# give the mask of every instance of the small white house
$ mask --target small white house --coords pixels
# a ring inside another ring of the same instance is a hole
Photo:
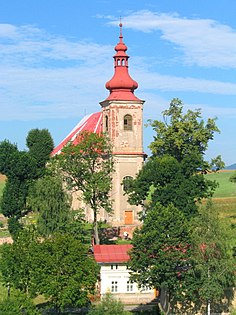
[[[95,260],[101,266],[100,273],[100,282],[99,286],[100,292],[101,297],[109,292],[124,303],[127,304],[143,304],[148,303],[155,299],[156,295],[154,289],[147,288],[139,289],[136,283],[130,281],[130,272],[127,268],[127,263],[130,258],[128,252],[133,246],[129,244],[124,244],[122,245],[94,245],[93,247]]]

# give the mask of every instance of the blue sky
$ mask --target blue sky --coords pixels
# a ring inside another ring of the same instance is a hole
[[[113,76],[113,63],[114,47],[118,41],[119,32],[118,23],[122,16],[124,41],[128,47],[130,75],[140,84],[135,95],[145,100],[144,119],[162,119],[162,111],[167,108],[171,99],[177,97],[183,100],[186,109],[202,108],[203,119],[217,117],[217,124],[221,131],[209,145],[207,160],[221,154],[227,166],[236,162],[236,147],[235,142],[236,122],[236,0],[200,0],[196,1],[182,0],[121,0],[117,1],[99,0],[82,1],[74,0],[0,0],[0,141],[5,139],[18,144],[19,149],[25,149],[25,141],[28,131],[34,128],[47,128],[51,132],[56,146],[66,136],[85,114],[100,111],[99,102],[109,96],[104,84]],[[150,128],[144,128],[145,152],[152,139],[152,132]]]

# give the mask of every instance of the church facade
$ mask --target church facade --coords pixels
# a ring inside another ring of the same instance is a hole
[[[115,46],[114,65],[114,76],[106,83],[106,87],[109,91],[109,95],[104,101],[100,102],[102,111],[86,116],[54,150],[51,155],[59,154],[65,144],[69,141],[73,142],[79,133],[85,130],[100,133],[102,132],[107,133],[112,143],[114,163],[113,186],[111,193],[111,198],[113,201],[113,212],[110,216],[101,210],[99,220],[105,220],[115,226],[135,226],[139,224],[138,213],[142,210],[140,206],[130,205],[127,200],[127,196],[124,195],[124,190],[122,182],[125,177],[135,177],[143,165],[146,156],[143,150],[143,107],[144,101],[135,96],[134,91],[138,87],[138,83],[129,76],[128,63],[127,47],[123,41],[122,28],[122,24],[120,24],[120,28],[119,43]],[[88,221],[92,220],[92,212],[78,200],[77,196],[74,196],[73,208],[77,208],[82,206],[85,210],[85,216]]]

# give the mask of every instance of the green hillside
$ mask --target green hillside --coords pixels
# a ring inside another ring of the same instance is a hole
[[[235,171],[220,171],[222,172],[208,174],[206,175],[210,180],[214,180],[218,182],[219,183],[219,187],[217,188],[213,197],[213,203],[216,209],[219,213],[222,218],[229,222],[232,226],[232,227],[236,227],[236,183],[233,183],[229,181],[229,179]]]
[[[211,180],[214,180],[219,183],[219,187],[216,190],[214,196],[215,198],[236,197],[236,183],[233,183],[229,181],[229,179],[232,175],[235,172],[233,171],[223,171],[215,173],[207,174],[206,177]]]

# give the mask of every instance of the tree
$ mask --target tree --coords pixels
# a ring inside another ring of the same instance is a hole
[[[45,169],[46,163],[50,157],[50,153],[53,148],[53,141],[48,131],[35,129],[30,131],[27,138],[27,144],[29,148],[29,151],[19,151],[16,145],[6,140],[0,143],[0,172],[7,176],[7,180],[0,203],[1,212],[9,218],[9,229],[14,237],[16,237],[20,227],[18,220],[26,214],[27,214],[28,210],[26,202],[29,188],[32,184],[32,182],[43,175]]]
[[[209,202],[206,206],[201,207],[198,216],[193,219],[192,228],[192,239],[191,243],[193,248],[192,265],[192,272],[194,284],[192,290],[194,287],[195,303],[199,302],[204,305],[207,305],[207,314],[211,314],[211,307],[214,308],[214,312],[222,312],[224,307],[228,307],[227,303],[222,301],[226,294],[226,290],[235,287],[235,260],[229,240],[232,238],[230,229],[221,218],[220,218],[213,205]],[[228,297],[228,304],[230,301],[230,297]]]
[[[229,180],[234,183],[236,183],[236,170],[231,176]]]
[[[4,244],[1,248],[0,271],[5,285],[10,284],[11,288],[20,290],[29,296],[37,294],[41,294],[45,296],[53,306],[59,310],[69,307],[80,307],[89,305],[89,295],[95,293],[95,285],[98,277],[99,267],[90,253],[89,255],[89,246],[84,244],[73,236],[68,233],[54,233],[50,238],[44,239],[38,237],[34,229],[25,228],[19,234],[13,244]]]
[[[97,217],[101,209],[104,209],[109,214],[112,210],[112,202],[109,195],[111,190],[113,166],[113,162],[110,143],[108,139],[105,135],[101,135],[85,131],[78,136],[76,145],[71,143],[64,147],[61,154],[55,157],[55,165],[60,169],[69,190],[75,191],[79,191],[81,195],[81,199],[90,207],[93,212],[94,218],[93,224],[94,226],[94,236],[96,244],[99,244],[98,228],[97,223]]]
[[[110,294],[108,294],[104,297],[103,297],[101,302],[89,311],[88,315],[129,315],[133,314],[129,312],[124,310],[124,306],[119,300],[115,300],[113,296]]]
[[[42,176],[43,171],[44,173],[46,163],[50,160],[50,155],[54,147],[54,143],[52,138],[48,130],[46,129],[38,130],[40,129],[32,129],[28,134],[26,139],[26,143],[29,150],[29,154],[35,159],[37,166],[38,172],[38,176]]]
[[[68,234],[57,233],[51,238],[45,240],[39,244],[35,251],[34,257],[34,261],[31,267],[33,270],[35,284],[38,292],[48,298],[55,308],[60,309],[65,309],[65,307],[82,307],[89,304],[89,295],[94,293],[95,289],[95,285],[97,280],[99,268],[92,255],[88,254],[88,247],[83,244],[72,236]]]
[[[37,213],[37,220],[36,225],[39,235],[45,238],[50,237],[54,234],[59,232],[64,233],[69,233],[74,236],[74,238],[82,241],[83,243],[91,241],[90,231],[85,228],[84,214],[80,210],[71,210],[71,197],[63,185],[62,178],[57,175],[57,176],[48,169],[47,174],[35,181],[34,185],[30,188],[27,200],[28,207],[34,212]]]
[[[188,222],[194,217],[198,215],[198,205],[201,200],[212,196],[217,184],[207,179],[204,175],[208,169],[217,169],[223,166],[220,155],[208,163],[204,157],[210,140],[213,140],[215,132],[219,132],[214,119],[208,119],[206,123],[202,119],[200,110],[183,112],[183,103],[178,99],[173,99],[168,109],[163,112],[164,121],[153,120],[149,122],[155,132],[154,140],[150,145],[152,155],[145,164],[135,179],[128,179],[126,191],[131,204],[140,204],[144,206],[144,213],[141,217],[143,224],[142,228],[135,233],[133,241],[134,247],[131,253],[130,267],[133,273],[133,277],[142,285],[148,285],[155,288],[164,287],[168,292],[172,309],[177,305],[187,308],[191,308],[191,297],[187,294],[193,285],[191,240],[189,232]],[[177,313],[178,308],[173,310]],[[183,308],[179,311],[184,313]]]
[[[22,229],[19,233],[13,244],[2,244],[1,249],[0,270],[5,284],[10,284],[11,287],[18,289],[27,294],[31,293],[35,293],[33,282],[32,270],[32,266],[34,258],[34,251],[37,246],[35,229],[32,226],[27,229]]]
[[[27,201],[29,206],[34,212],[38,212],[37,227],[40,234],[44,237],[48,237],[54,233],[63,229],[67,225],[71,218],[71,199],[68,194],[63,188],[61,178],[54,176],[50,175],[46,175],[43,177],[38,179],[35,183],[30,189]]]
[[[167,290],[169,295],[171,306],[176,305],[183,297],[185,293],[184,284],[186,274],[189,272],[189,259],[191,255],[190,239],[188,222],[182,212],[172,205],[165,207],[160,204],[157,204],[147,211],[141,227],[135,230],[132,241],[133,247],[129,254],[131,258],[128,265],[131,270],[131,279],[137,282],[140,287],[147,287]]]
[[[204,160],[204,155],[207,149],[209,141],[213,139],[214,133],[219,131],[215,123],[215,119],[208,119],[206,125],[201,118],[201,114],[199,110],[194,111],[188,110],[186,114],[183,113],[183,106],[181,101],[177,99],[173,99],[170,104],[170,108],[163,112],[164,122],[156,120],[149,122],[156,133],[154,140],[150,145],[152,151],[152,155],[134,180],[128,178],[127,193],[131,204],[144,204],[148,198],[152,206],[159,202],[164,206],[172,203],[187,216],[190,217],[197,213],[197,209],[196,202],[204,198],[211,197],[217,184],[205,178],[204,173],[206,169],[218,167],[223,165],[220,157],[214,158],[210,164]]]

